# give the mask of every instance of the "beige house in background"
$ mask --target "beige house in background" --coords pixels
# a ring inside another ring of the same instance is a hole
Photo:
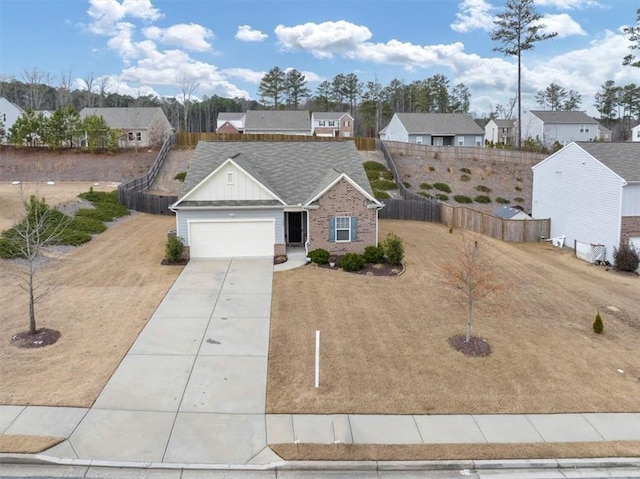
[[[321,137],[341,137],[350,138],[354,136],[354,119],[349,113],[343,112],[312,112],[312,129],[316,136]]]

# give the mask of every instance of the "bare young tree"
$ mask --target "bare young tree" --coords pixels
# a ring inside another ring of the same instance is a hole
[[[67,72],[62,72],[59,77],[58,82],[58,86],[56,90],[57,106],[59,108],[64,108],[70,103],[72,86],[72,74],[70,70]]]
[[[29,97],[29,106],[34,110],[40,110],[44,96],[44,85],[48,85],[51,81],[51,74],[41,71],[36,67],[29,69],[25,69],[22,74],[22,78],[28,87]]]
[[[191,101],[193,95],[199,86],[200,84],[196,79],[186,74],[182,74],[177,77],[176,80],[182,96],[183,106],[184,127],[184,131],[188,132],[188,122],[189,108]]]
[[[110,78],[106,75],[98,78],[99,106],[101,109],[104,105],[104,102],[107,90],[110,85]]]
[[[85,107],[93,107],[93,91],[95,80],[95,76],[94,72],[89,72],[83,80],[85,84],[86,90],[85,102]]]
[[[29,330],[21,335],[35,336],[38,332],[35,308],[36,303],[44,297],[49,291],[46,286],[36,281],[38,273],[42,265],[40,258],[45,247],[55,243],[59,240],[70,222],[70,218],[49,207],[43,198],[32,193],[27,201],[25,191],[20,184],[18,191],[22,206],[22,219],[17,221],[6,241],[10,241],[10,247],[17,258],[21,258],[22,264],[17,267],[16,274],[19,280],[19,286],[27,293],[29,310]]]
[[[438,265],[442,283],[458,292],[466,300],[467,310],[467,318],[465,342],[469,342],[472,334],[473,312],[474,303],[499,290],[504,287],[498,275],[493,259],[489,253],[490,246],[477,235],[462,234],[459,241],[455,246],[453,258]]]

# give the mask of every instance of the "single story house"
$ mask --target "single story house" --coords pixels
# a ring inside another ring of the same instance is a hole
[[[245,125],[246,113],[242,112],[219,112],[217,118],[216,133],[243,133]]]
[[[631,141],[634,142],[640,142],[640,124],[637,125],[631,129]]]
[[[350,252],[362,253],[366,246],[378,244],[378,212],[383,206],[373,195],[359,155],[353,142],[201,142],[192,156],[180,199],[170,207],[176,214],[176,232],[187,247],[191,258],[263,256],[284,255],[288,246],[303,246],[307,252],[321,247],[336,256]]]
[[[386,141],[393,141],[438,146],[484,147],[484,131],[469,115],[462,113],[395,113],[389,123],[379,133],[380,139]]]
[[[552,147],[557,142],[565,146],[572,142],[579,142],[594,141],[600,138],[599,125],[597,121],[582,111],[551,111],[529,110],[522,115],[522,141],[530,138],[539,140],[548,147]]]
[[[606,142],[611,142],[612,140],[612,131],[609,129],[603,126],[602,124],[598,123],[598,135],[599,141]],[[640,142],[640,138],[639,136],[639,140]]]
[[[102,117],[111,129],[118,129],[122,131],[118,146],[123,148],[161,146],[168,136],[172,134],[174,130],[163,111],[161,107],[146,107],[98,108],[86,107],[80,113],[81,120],[91,115]]]
[[[500,144],[513,146],[515,143],[516,132],[515,134],[516,124],[516,120],[510,119],[490,119],[484,127],[485,133],[485,141],[495,145]]]
[[[9,132],[16,120],[24,114],[24,110],[20,107],[11,102],[4,97],[0,97],[0,143],[6,143],[9,136]]]
[[[305,136],[311,136],[313,132],[311,127],[310,114],[308,110],[248,110],[246,114],[244,132],[248,134],[275,134]]]
[[[319,137],[354,137],[354,119],[349,113],[343,112],[313,112],[311,116],[312,126],[314,134]]]
[[[532,214],[533,218],[551,218],[551,237],[565,236],[567,246],[576,247],[577,254],[587,260],[605,259],[612,263],[614,250],[622,243],[628,242],[640,248],[640,143],[616,143],[589,142],[570,144],[533,167],[533,183]]]

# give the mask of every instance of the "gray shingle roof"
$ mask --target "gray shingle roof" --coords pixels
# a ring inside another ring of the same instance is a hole
[[[80,117],[83,119],[88,116],[94,115],[103,117],[110,128],[141,129],[148,128],[158,113],[163,114],[161,107],[135,107],[113,108],[94,108],[86,107],[80,113]]]
[[[319,120],[339,120],[342,116],[346,115],[351,116],[348,112],[313,112],[312,115],[314,119]]]
[[[289,205],[305,204],[310,200],[342,172],[346,174],[368,193],[372,193],[360,156],[353,141],[320,142],[309,141],[301,142],[208,142],[200,141],[192,157],[182,191],[182,195],[186,194],[223,163],[230,158]]]
[[[516,121],[512,119],[495,119],[493,120],[496,125],[501,128],[506,128],[515,127],[516,123]]]
[[[576,144],[628,182],[640,182],[640,142],[611,143],[605,142],[580,142]]]
[[[597,124],[597,121],[582,111],[550,111],[530,110],[529,112],[536,116],[545,123],[550,124]]]
[[[504,205],[495,209],[492,213],[495,216],[506,219],[510,219],[519,214],[524,212],[517,208],[512,207],[510,206]]]
[[[396,114],[405,127],[409,134],[428,134],[432,135],[445,134],[457,134],[484,135],[484,129],[477,125],[469,115],[462,113],[396,113]]]
[[[310,112],[306,110],[277,111],[275,110],[248,110],[246,113],[245,126],[245,130],[278,130],[282,131],[293,130],[305,130],[311,132]]]
[[[220,112],[217,117],[217,121],[237,121],[242,119],[246,114],[247,113],[241,112]]]

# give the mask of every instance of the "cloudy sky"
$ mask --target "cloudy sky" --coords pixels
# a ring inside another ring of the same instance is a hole
[[[504,7],[505,0],[232,0],[0,0],[0,75],[20,79],[24,70],[37,68],[55,77],[71,73],[79,87],[86,76],[110,77],[110,89],[123,94],[151,94],[175,96],[179,93],[177,78],[186,75],[200,82],[196,95],[257,98],[256,89],[263,74],[275,65],[283,69],[296,68],[304,73],[313,92],[322,80],[331,80],[336,74],[355,72],[363,82],[376,79],[384,85],[395,78],[408,83],[442,73],[454,83],[464,82],[472,93],[471,109],[481,115],[499,103],[505,104],[515,92],[516,72],[514,59],[495,52],[489,34],[494,16]],[[523,106],[535,109],[534,93],[553,82],[583,94],[582,108],[593,114],[593,95],[608,78],[621,85],[640,81],[640,70],[620,66],[629,44],[621,33],[621,26],[635,24],[637,0],[535,0],[547,29],[558,33],[558,37],[538,44],[524,56]]]

